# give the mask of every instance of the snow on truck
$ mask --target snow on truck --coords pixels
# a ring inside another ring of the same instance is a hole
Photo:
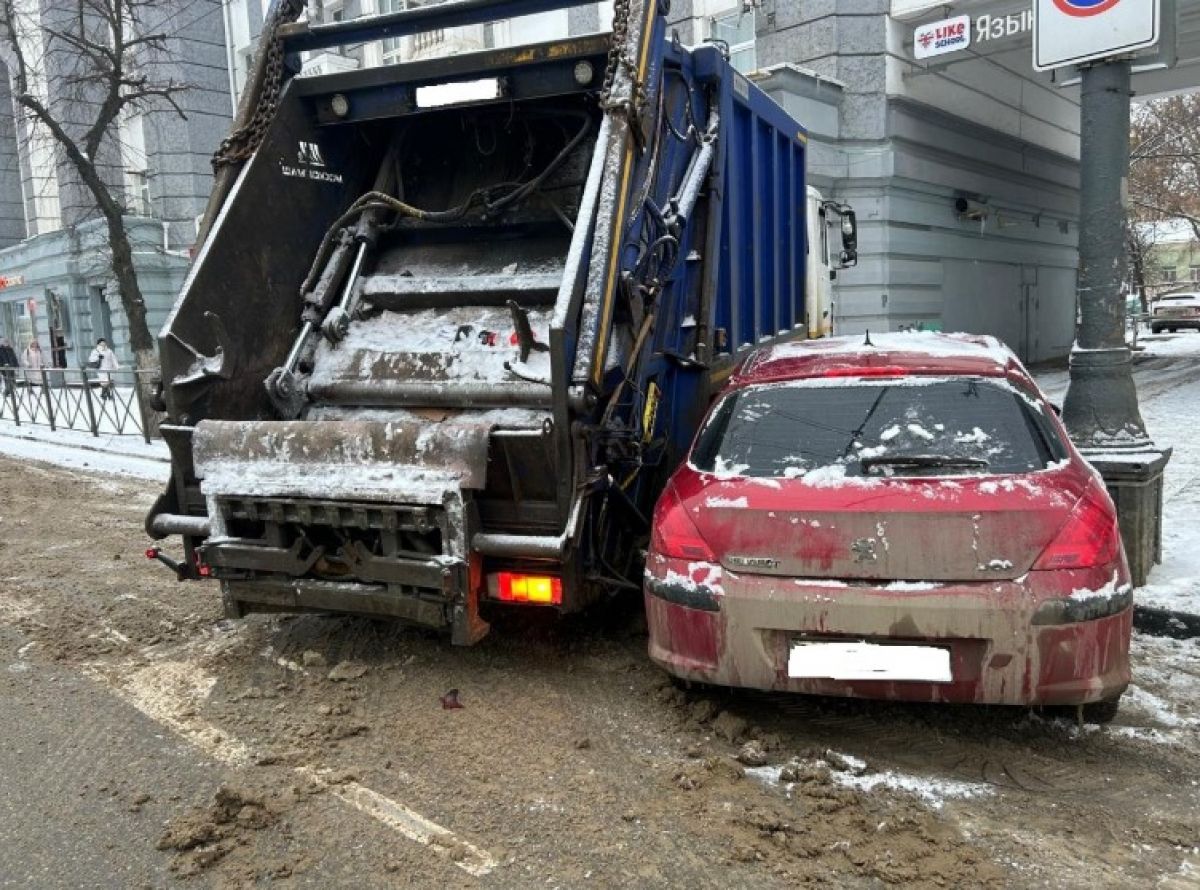
[[[852,209],[822,199],[805,183],[805,129],[731,66],[719,45],[686,48],[666,35],[665,0],[617,0],[612,32],[314,77],[295,77],[300,52],[375,40],[409,38],[576,4],[576,0],[464,0],[331,25],[299,25],[300,0],[275,0],[258,65],[224,151],[194,265],[161,336],[163,435],[171,450],[173,476],[146,521],[154,539],[182,536],[183,559],[148,550],[184,579],[219,579],[227,614],[310,610],[388,616],[444,630],[460,645],[481,639],[491,603],[541,604],[576,611],[614,588],[640,588],[641,556],[655,499],[687,449],[711,398],[743,355],[762,342],[830,333],[829,272],[855,262],[856,226]]]

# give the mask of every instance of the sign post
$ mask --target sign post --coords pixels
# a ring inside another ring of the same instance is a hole
[[[1125,340],[1126,312],[1124,295],[1130,142],[1131,52],[1156,43],[1159,26],[1159,0],[1036,0],[1034,61],[1039,70],[1082,64],[1081,107],[1081,193],[1076,337],[1070,360],[1070,379],[1062,416],[1073,441],[1101,474],[1116,504],[1135,586],[1143,586],[1153,565],[1161,560],[1161,507],[1163,472],[1171,452],[1156,447],[1144,426],[1132,373],[1132,357]]]

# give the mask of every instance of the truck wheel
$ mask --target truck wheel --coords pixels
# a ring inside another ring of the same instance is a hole
[[[1160,334],[1163,329],[1158,326],[1151,326],[1151,330],[1152,334]]]
[[[1120,703],[1120,696],[1082,705],[1083,722],[1104,725],[1111,723],[1117,715]]]

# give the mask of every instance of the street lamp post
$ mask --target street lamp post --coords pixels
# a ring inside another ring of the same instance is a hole
[[[1082,70],[1081,123],[1081,206],[1076,340],[1070,358],[1070,379],[1062,416],[1074,442],[1102,476],[1116,504],[1135,586],[1143,586],[1152,566],[1161,560],[1161,517],[1163,473],[1172,451],[1156,447],[1144,426],[1132,373],[1132,355],[1125,341],[1125,303],[1123,284],[1126,268],[1125,223],[1128,203],[1129,137],[1131,66],[1127,58],[1093,63]]]

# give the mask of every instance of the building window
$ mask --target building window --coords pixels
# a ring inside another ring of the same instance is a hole
[[[1194,283],[1200,283],[1200,265],[1190,265],[1190,280]]]
[[[31,114],[23,113],[23,146],[28,175],[21,175],[25,203],[27,232],[30,236],[58,230],[61,226],[61,212],[59,195],[57,142],[51,132]],[[30,91],[43,103],[49,103],[48,81],[44,67],[44,48],[41,23],[41,8],[36,0],[17,0],[12,12],[17,39],[25,59],[29,61],[28,78]]]
[[[1177,283],[1177,270],[1173,268],[1167,268],[1162,270],[1162,279],[1163,283],[1169,285]]]
[[[383,59],[386,64],[393,64],[402,61],[404,50],[404,38],[387,38],[382,43]],[[410,0],[380,0],[379,13],[384,14],[403,11],[417,5]]]
[[[125,112],[118,123],[119,141],[124,171],[125,203],[127,212],[137,216],[152,216],[149,183],[149,167],[145,139],[144,116],[137,112]]]
[[[712,17],[710,21],[710,39],[728,45],[731,65],[740,72],[749,73],[757,69],[756,36],[756,11],[751,7],[738,9]]]

